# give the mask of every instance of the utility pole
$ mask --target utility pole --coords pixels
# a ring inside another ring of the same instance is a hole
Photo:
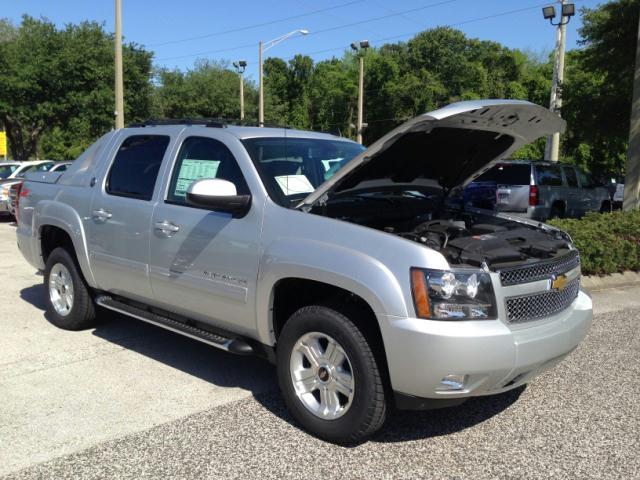
[[[354,42],[351,44],[351,48],[358,53],[359,61],[359,83],[358,106],[358,114],[356,130],[357,140],[358,143],[362,144],[363,138],[362,136],[365,125],[363,121],[364,90],[364,53],[369,46],[369,42],[366,40],[358,42]]]
[[[575,8],[574,4],[569,4],[564,0],[560,0],[561,10],[560,21],[554,24],[552,20],[556,17],[555,6],[543,7],[543,17],[549,20],[552,25],[556,26],[556,43],[552,86],[550,98],[550,110],[560,115],[562,104],[562,97],[560,93],[560,89],[564,80],[564,72],[566,37],[566,26],[575,14]],[[548,137],[545,150],[545,159],[553,162],[557,162],[559,158],[560,134],[557,132]]]
[[[632,105],[630,124],[629,142],[626,162],[625,175],[625,181],[623,205],[623,209],[627,211],[640,208],[640,19],[636,50],[636,56]]]
[[[121,4],[121,0],[115,0],[115,84],[115,128],[118,129],[124,128],[124,123],[123,74],[122,51],[122,33],[121,12],[122,8]]]
[[[261,40],[259,43],[259,107],[258,126],[263,128],[264,124],[264,94],[263,71],[263,43]]]
[[[240,79],[240,88],[239,86],[240,94],[240,121],[244,120],[244,88],[243,75],[247,65],[247,63],[244,59],[237,62],[233,62],[233,66],[235,67]]]

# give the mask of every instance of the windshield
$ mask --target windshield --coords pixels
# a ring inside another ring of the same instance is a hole
[[[23,178],[26,174],[30,173],[39,172],[45,172],[49,170],[53,165],[52,161],[51,163],[44,163],[30,166],[26,168],[16,175],[17,178]]]
[[[0,179],[6,179],[20,166],[18,165],[13,164],[11,165],[0,165]]]
[[[293,138],[281,137],[271,138],[270,137],[246,139],[243,142],[257,169],[270,195],[281,204],[287,206],[304,198],[312,192],[321,184],[330,178],[341,168],[354,157],[366,149],[361,145],[350,141],[307,138]]]

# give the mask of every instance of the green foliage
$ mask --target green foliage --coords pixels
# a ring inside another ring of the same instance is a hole
[[[629,116],[631,108],[635,56],[640,8],[640,0],[616,0],[592,9],[582,8],[583,26],[580,30],[583,48],[568,53],[566,65],[566,83],[563,87],[563,115],[567,120],[570,128],[565,137],[564,152],[579,164],[586,166],[594,173],[622,172],[629,133]]]
[[[548,223],[569,233],[580,252],[583,274],[607,274],[629,270],[640,271],[640,209],[628,212],[618,211],[602,214],[595,212],[591,212],[581,219],[557,219],[549,221]]]
[[[113,54],[113,36],[105,32],[102,26],[94,22],[86,22],[57,29],[53,23],[45,19],[40,20],[24,16],[20,27],[11,29],[5,22],[0,29],[0,67],[3,73],[0,77],[0,119],[6,130],[12,156],[17,159],[27,159],[42,156],[55,159],[73,158],[97,137],[109,130],[113,124]],[[125,83],[125,117],[130,121],[147,117],[149,112],[151,87],[149,80],[151,65],[151,54],[131,43],[123,47],[123,59]]]
[[[152,116],[159,118],[193,118],[197,117],[214,118],[232,118],[239,119],[240,115],[239,96],[239,78],[237,73],[231,71],[226,63],[202,60],[197,62],[193,69],[183,72],[179,70],[158,69],[154,74],[156,87],[153,91],[152,100]],[[257,101],[257,92],[254,86],[250,83],[245,82],[245,116],[250,117],[255,117]]]

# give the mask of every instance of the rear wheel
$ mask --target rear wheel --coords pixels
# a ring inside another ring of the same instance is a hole
[[[600,213],[610,213],[612,210],[612,206],[610,201],[604,201],[601,206],[600,211]]]
[[[48,312],[52,323],[60,328],[68,330],[79,330],[92,327],[95,323],[95,308],[88,288],[81,275],[74,259],[65,248],[56,248],[49,255],[46,264],[44,274],[44,283],[47,290],[46,300]]]
[[[337,443],[353,443],[363,440],[381,427],[386,417],[386,400],[380,369],[372,351],[364,335],[351,320],[336,310],[323,306],[310,306],[298,310],[286,323],[279,338],[277,350],[277,364],[280,387],[292,415],[309,431],[320,438]]]
[[[565,214],[564,207],[560,204],[553,204],[551,208],[549,216],[550,219],[559,218],[564,218]]]

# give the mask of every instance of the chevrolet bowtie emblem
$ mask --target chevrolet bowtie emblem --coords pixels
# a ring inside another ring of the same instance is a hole
[[[559,291],[563,290],[567,285],[568,281],[567,277],[565,275],[561,275],[553,274],[551,277],[551,289]]]

